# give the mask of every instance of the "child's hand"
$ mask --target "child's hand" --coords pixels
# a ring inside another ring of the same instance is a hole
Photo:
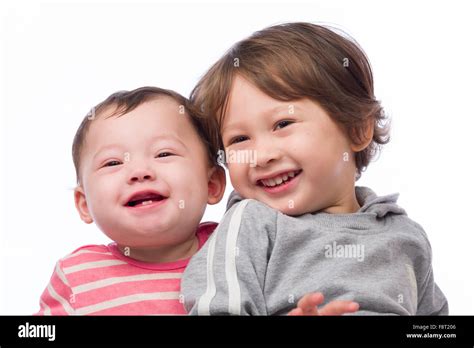
[[[292,316],[333,315],[341,315],[347,313],[351,313],[356,312],[359,308],[359,304],[352,301],[336,300],[329,303],[319,310],[318,310],[317,306],[321,304],[324,300],[323,294],[319,293],[311,293],[303,296],[298,302],[297,307],[289,312],[288,315]]]

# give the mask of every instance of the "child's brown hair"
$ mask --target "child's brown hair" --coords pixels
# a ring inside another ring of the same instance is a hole
[[[73,160],[76,172],[76,180],[79,185],[81,180],[80,173],[80,166],[81,154],[85,141],[87,133],[91,123],[96,117],[100,117],[107,110],[111,107],[111,112],[108,112],[107,118],[115,116],[119,117],[133,110],[145,102],[161,97],[168,97],[174,100],[190,118],[194,128],[205,146],[209,163],[213,166],[218,164],[216,157],[218,149],[213,148],[205,123],[196,113],[192,112],[187,99],[181,95],[174,91],[155,87],[142,87],[129,91],[121,91],[114,93],[93,108],[83,119],[75,135],[72,147]]]
[[[264,93],[277,100],[288,101],[309,98],[323,107],[330,116],[345,132],[352,142],[356,144],[364,143],[367,126],[373,126],[373,136],[368,146],[355,154],[355,159],[358,178],[382,145],[389,142],[389,125],[380,102],[375,98],[372,73],[369,61],[364,52],[355,41],[346,35],[341,35],[326,27],[309,23],[287,23],[266,28],[237,43],[213,65],[201,79],[191,93],[190,99],[194,109],[208,117],[206,129],[214,130],[211,134],[211,140],[217,148],[223,149],[220,132],[233,79],[237,73],[252,83]]]

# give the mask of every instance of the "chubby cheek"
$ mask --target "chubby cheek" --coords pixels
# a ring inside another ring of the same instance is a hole
[[[117,194],[120,192],[113,179],[109,178],[108,180],[96,180],[93,185],[86,186],[85,188],[88,199],[87,200],[88,206],[90,211],[92,215],[96,215],[104,210],[111,211],[111,206],[118,203],[118,199]]]
[[[344,162],[344,151],[341,149],[336,147],[332,149],[326,149],[313,156],[312,160],[308,162],[305,172],[308,178],[308,182],[316,187],[319,192],[326,190],[335,185],[344,174],[348,162]]]
[[[293,153],[295,157],[301,165],[311,168],[314,174],[321,173],[335,174],[339,171],[344,157],[344,153],[350,151],[350,147],[347,146],[346,143],[336,131],[327,125],[318,129],[311,127],[303,133],[296,137],[291,137],[286,143],[287,148]]]
[[[198,206],[207,203],[207,173],[205,169],[190,162],[188,165],[177,168],[173,168],[166,173],[166,177],[162,177],[166,182],[176,204],[184,211],[189,211],[192,209],[198,209]],[[189,170],[189,168],[193,168],[193,170]]]
[[[249,194],[251,194],[253,185],[250,181],[248,174],[249,168],[249,164],[243,163],[230,163],[228,166],[231,183],[234,189],[241,194],[245,195],[247,199],[250,198]]]

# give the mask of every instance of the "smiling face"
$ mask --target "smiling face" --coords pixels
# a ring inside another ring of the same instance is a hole
[[[167,97],[160,97],[143,103],[131,111],[119,117],[114,116],[107,118],[107,111],[97,117],[90,126],[81,156],[81,184],[76,190],[76,205],[84,221],[90,222],[94,221],[105,234],[120,245],[137,248],[147,248],[177,245],[193,238],[208,202],[212,204],[219,201],[223,190],[221,178],[216,179],[216,168],[210,167],[205,147],[192,125],[188,115],[180,113],[178,103]]]
[[[359,207],[355,197],[354,186],[356,169],[352,153],[355,149],[340,128],[318,104],[308,99],[286,102],[276,100],[265,94],[241,76],[236,75],[233,82],[224,119],[221,128],[222,139],[229,161],[228,166],[232,184],[236,191],[245,198],[258,200],[288,215],[298,215],[322,210],[331,213],[345,213],[357,211]],[[245,157],[237,153],[251,153],[246,158],[256,158],[255,163],[243,163],[232,159]]]

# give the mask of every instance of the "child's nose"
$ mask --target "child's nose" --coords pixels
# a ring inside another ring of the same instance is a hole
[[[257,166],[263,167],[272,163],[276,161],[281,158],[281,152],[277,145],[271,141],[262,141],[257,144],[256,153],[256,162]]]
[[[135,182],[137,182],[152,181],[156,179],[156,177],[154,173],[155,172],[150,169],[135,169],[131,174],[128,180],[128,183],[131,184]]]

